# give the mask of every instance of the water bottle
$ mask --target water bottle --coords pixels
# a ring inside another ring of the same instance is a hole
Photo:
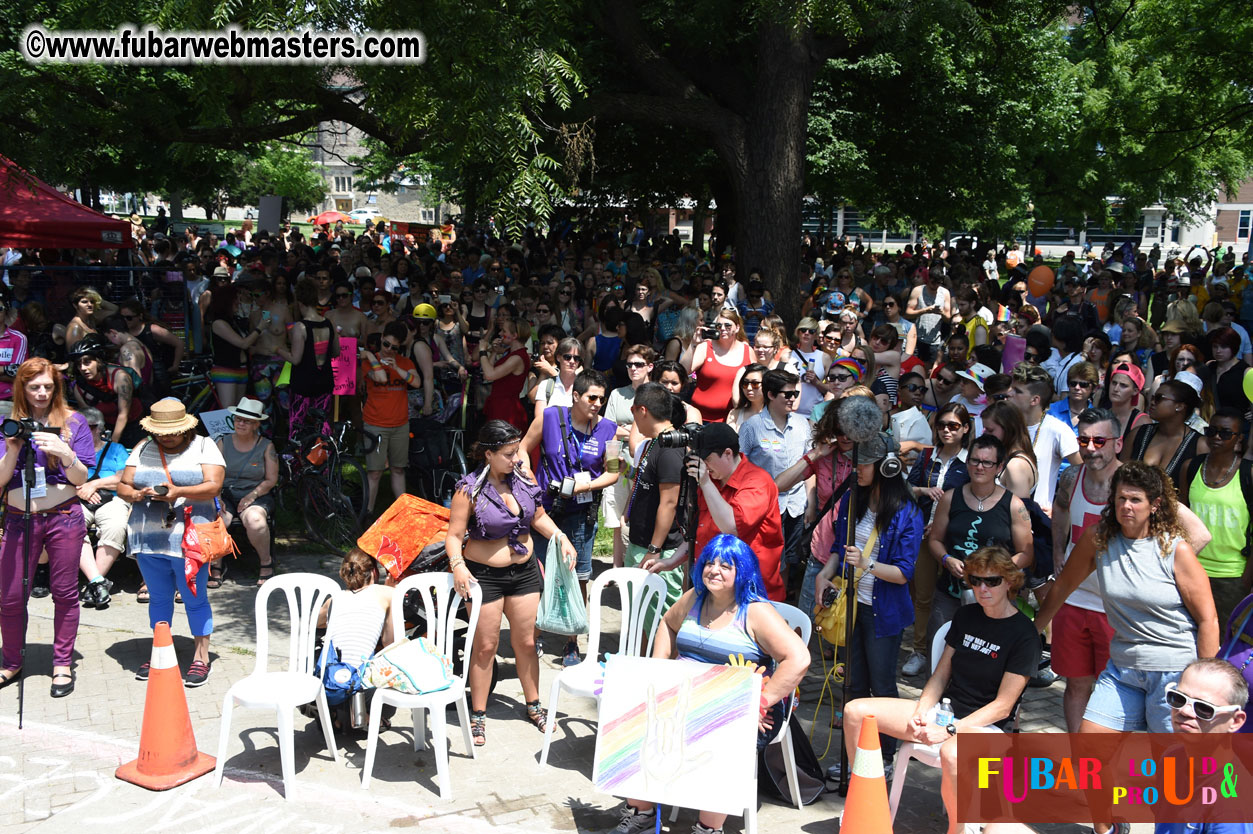
[[[954,720],[954,715],[950,698],[944,698],[936,711],[934,722],[941,727],[946,727],[952,724]]]
[[[368,716],[366,700],[366,692],[359,690],[353,693],[350,700],[350,724],[353,729],[360,729],[366,726],[368,720]]]

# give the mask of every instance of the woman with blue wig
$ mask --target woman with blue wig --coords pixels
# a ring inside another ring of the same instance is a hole
[[[758,749],[765,746],[785,712],[786,701],[809,669],[809,650],[768,600],[755,555],[745,542],[728,533],[715,536],[701,552],[693,569],[693,588],[686,591],[664,616],[654,641],[654,658],[687,660],[712,664],[726,664],[733,658],[764,667],[765,679],[762,690],[764,712],[759,725]],[[630,834],[653,830],[657,821],[655,805],[635,799],[629,800],[614,834]],[[702,811],[691,834],[721,834],[726,815]]]

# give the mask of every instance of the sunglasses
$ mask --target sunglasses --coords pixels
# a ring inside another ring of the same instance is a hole
[[[560,358],[567,361],[577,361],[581,359],[581,355],[577,353],[570,354],[563,354]]]
[[[1152,396],[1152,404],[1159,404],[1163,402],[1178,402],[1174,398],[1168,397],[1163,394],[1159,393]]]
[[[628,369],[641,369],[647,367],[647,363],[640,361],[634,361],[625,363]]]
[[[132,314],[133,315],[120,314],[121,318],[128,321],[138,318],[138,315]]]
[[[536,312],[541,315],[547,315],[552,311],[548,308],[537,308]]]
[[[885,302],[884,307],[886,308],[891,307],[895,307],[898,305],[894,302]]]
[[[599,403],[604,402],[605,398],[603,395],[583,395],[582,399],[590,403]]]
[[[816,333],[816,329],[810,328],[798,328],[797,332],[800,334],[809,334],[811,335]]]
[[[1206,427],[1204,434],[1207,439],[1215,439],[1224,442],[1236,436],[1237,432],[1227,429],[1219,428],[1211,425]]]
[[[912,393],[917,393],[925,391],[925,387],[922,385],[914,383],[910,383],[902,387],[906,390]]]
[[[948,377],[941,375],[938,379],[941,384],[946,385],[954,385],[958,381],[956,377]]]
[[[1024,360],[1030,362],[1038,362],[1040,359],[1040,354],[1036,352],[1032,351],[1033,352],[1024,352]]]
[[[938,428],[941,430],[945,430],[955,432],[960,431],[964,426],[964,424],[956,421],[943,421],[938,424]]]
[[[743,386],[751,388],[756,388],[761,387],[763,381],[759,380],[744,380],[742,383]]]
[[[1010,399],[1012,395],[1009,393],[1000,393],[989,396],[994,401],[1006,401]]]
[[[999,575],[991,576],[981,576],[968,574],[965,578],[971,588],[975,588],[984,585],[990,588],[994,588],[1000,586],[1004,580],[1004,577]]]
[[[1095,449],[1100,449],[1104,447],[1107,442],[1115,438],[1110,438],[1097,436],[1093,437],[1087,437],[1080,435],[1077,439],[1078,444],[1082,447],[1086,447],[1090,446]]]
[[[721,330],[725,331],[729,331],[733,330],[737,326],[733,323],[727,322],[715,322],[713,326]]]
[[[1090,389],[1095,387],[1095,383],[1089,381],[1073,380],[1069,383],[1071,387],[1086,389]]]
[[[571,295],[570,291],[563,290],[558,292],[558,297],[568,297]]]
[[[854,375],[846,373],[839,373],[835,374],[828,375],[828,381],[834,381],[843,384],[851,381],[855,379]]]
[[[798,397],[800,392],[797,390],[792,390],[788,391],[782,391],[778,393],[789,400]]]
[[[394,342],[385,340],[381,342],[381,348],[389,350],[395,350],[399,348],[401,344]]]
[[[1238,705],[1232,705],[1219,707],[1209,702],[1184,694],[1177,689],[1177,683],[1168,683],[1165,689],[1165,698],[1168,705],[1173,709],[1182,709],[1187,706],[1191,705],[1191,709],[1198,719],[1205,721],[1213,720],[1217,715],[1233,713],[1242,708]]]

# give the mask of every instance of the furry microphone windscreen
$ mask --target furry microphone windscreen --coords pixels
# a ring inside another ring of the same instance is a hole
[[[851,396],[837,401],[837,421],[843,433],[856,444],[864,443],[876,436],[881,429],[883,421],[883,413],[873,398],[862,396]]]

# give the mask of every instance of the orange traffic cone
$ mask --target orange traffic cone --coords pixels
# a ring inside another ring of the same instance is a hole
[[[848,834],[892,834],[892,821],[876,719],[872,715],[866,717],[861,726],[858,745],[853,762],[849,787],[839,830]]]
[[[215,758],[198,752],[189,715],[183,683],[179,669],[168,622],[158,622],[155,628],[138,758],[119,767],[114,775],[118,778],[151,790],[164,790],[175,787],[210,772],[215,767]]]

